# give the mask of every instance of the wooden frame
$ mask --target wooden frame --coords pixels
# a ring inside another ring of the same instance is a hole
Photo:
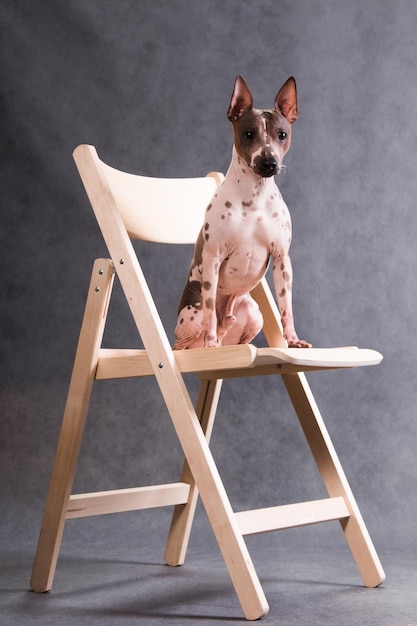
[[[161,181],[125,174],[103,163],[92,146],[82,145],[74,153],[75,160],[112,259],[98,259],[94,264],[57,451],[31,578],[31,589],[41,592],[51,589],[66,519],[146,508],[173,505],[174,511],[165,553],[166,563],[176,566],[184,562],[197,499],[200,495],[246,618],[252,621],[266,615],[269,607],[244,540],[244,535],[333,520],[339,520],[365,585],[373,588],[384,581],[385,575],[306,379],[304,372],[378,364],[383,357],[376,351],[353,348],[315,349],[287,349],[276,305],[265,279],[253,292],[264,316],[264,330],[269,346],[264,348],[247,345],[201,350],[172,351],[129,237],[178,243],[193,241],[198,231],[205,205],[222,176],[213,173],[206,178],[172,181]],[[210,450],[209,444],[223,378],[281,374],[329,495],[327,499],[244,512],[233,511]],[[95,380],[133,376],[155,376],[185,455],[183,471],[178,483],[86,494],[71,494],[92,387]],[[115,272],[120,281],[144,346],[143,350],[110,350],[101,346]],[[184,372],[195,372],[200,379],[200,391],[194,408],[183,378]],[[184,234],[183,221],[164,221],[176,196],[187,213],[187,228]]]

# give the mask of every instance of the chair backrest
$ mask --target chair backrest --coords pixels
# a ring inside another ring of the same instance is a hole
[[[177,179],[155,178],[125,173],[110,166],[101,161],[94,146],[82,145],[73,152],[78,165],[80,159],[88,157],[105,179],[130,238],[162,243],[194,243],[203,223],[204,212],[216,188],[223,181],[223,174],[215,172],[209,173],[206,177]]]
[[[137,324],[139,319],[144,317],[138,298],[139,293],[143,294],[150,316],[154,323],[159,317],[137,257],[130,238],[162,243],[190,244],[195,242],[202,225],[206,208],[214,192],[223,179],[223,174],[214,172],[200,178],[176,179],[153,178],[125,173],[107,165],[99,158],[95,147],[81,144],[74,151],[73,155],[92,207]],[[286,348],[279,312],[265,277],[251,293],[261,308],[264,319],[263,331],[270,346]],[[144,336],[152,325],[145,325],[139,331],[145,344]],[[157,332],[160,338],[165,333],[159,319]],[[155,342],[156,335],[149,335],[149,345]],[[135,298],[130,297],[132,293],[136,294]],[[168,350],[167,343],[164,350]]]

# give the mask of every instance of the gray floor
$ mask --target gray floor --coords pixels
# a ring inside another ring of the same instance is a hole
[[[199,508],[185,565],[178,568],[171,568],[163,564],[163,546],[169,522],[169,511],[149,511],[67,522],[53,589],[47,595],[30,592],[28,583],[35,546],[33,542],[37,529],[26,532],[24,546],[18,538],[22,536],[21,528],[9,533],[9,545],[1,553],[0,588],[0,624],[23,626],[36,624],[60,626],[84,624],[111,625],[137,624],[150,625],[163,624],[182,625],[201,624],[205,626],[232,623],[246,623],[203,511]],[[385,626],[417,624],[417,575],[415,562],[411,555],[379,551],[387,576],[386,584],[376,589],[364,589],[337,522],[324,525],[247,538],[247,543],[270,606],[270,613],[261,623],[285,626],[311,626],[328,624],[334,626]]]

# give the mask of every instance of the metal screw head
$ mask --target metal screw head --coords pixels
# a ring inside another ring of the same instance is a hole
[[[98,275],[103,275],[104,271],[103,269],[99,269],[98,273],[100,274]]]
[[[125,259],[120,259],[119,263],[122,265],[123,265],[125,261],[123,260]]]
[[[95,292],[99,292],[100,291],[100,287],[98,286],[95,287]]]
[[[164,366],[164,365],[161,361],[158,365],[158,366],[161,370]]]

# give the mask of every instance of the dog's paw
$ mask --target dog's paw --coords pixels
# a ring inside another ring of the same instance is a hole
[[[207,348],[211,348],[216,347],[220,344],[219,343],[217,336],[209,333],[205,333],[204,340],[204,347]]]
[[[309,343],[304,340],[300,340],[297,335],[293,328],[291,329],[287,328],[284,333],[284,337],[286,340],[289,348],[311,348],[312,344]]]
[[[313,345],[303,340],[301,340],[297,338],[296,338],[289,341],[288,342],[288,347],[291,348],[311,348],[312,346]]]
[[[219,337],[223,337],[232,327],[236,322],[236,316],[231,314],[227,314],[222,318],[221,322],[218,326],[217,332]]]

